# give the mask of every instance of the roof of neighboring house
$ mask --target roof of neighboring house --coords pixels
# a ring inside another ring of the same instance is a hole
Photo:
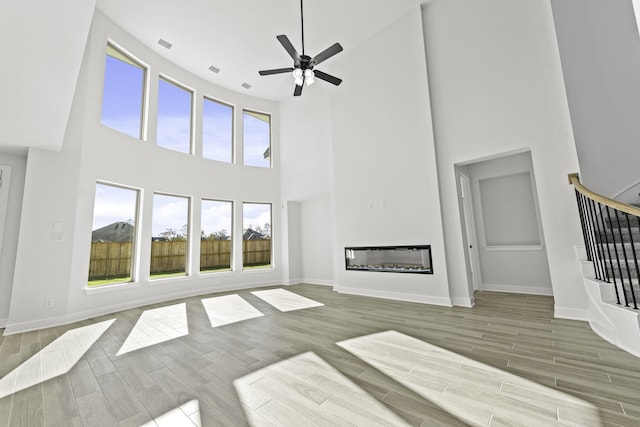
[[[244,231],[243,236],[243,240],[265,240],[269,238],[269,236],[267,236],[261,233],[250,228],[249,228]]]
[[[135,227],[131,224],[127,222],[116,222],[93,231],[92,234],[92,242],[123,242],[132,241],[133,239]]]

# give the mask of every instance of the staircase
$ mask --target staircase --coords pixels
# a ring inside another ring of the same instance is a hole
[[[578,259],[581,263],[584,284],[588,301],[589,324],[596,333],[613,344],[640,357],[640,206],[631,206],[612,200],[593,192],[582,185],[577,174],[571,174],[568,179],[575,189],[584,240],[584,245],[576,246]]]
[[[600,268],[603,273],[601,279],[609,283],[613,283],[619,304],[637,309],[640,302],[640,267],[638,263],[640,259],[640,218],[609,211],[603,210],[600,215],[599,222],[605,226],[595,233],[595,246],[598,255],[593,258],[593,262],[601,264],[596,269]]]

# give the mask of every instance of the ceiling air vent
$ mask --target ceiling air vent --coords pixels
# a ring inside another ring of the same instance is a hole
[[[158,44],[166,48],[167,49],[171,49],[172,45],[172,44],[162,39],[159,39],[158,42]]]

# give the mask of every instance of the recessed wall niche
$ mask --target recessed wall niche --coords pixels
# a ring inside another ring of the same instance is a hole
[[[487,247],[516,246],[536,246],[541,245],[541,241],[530,173],[524,172],[494,177],[479,180],[479,189],[481,197],[484,233]]]

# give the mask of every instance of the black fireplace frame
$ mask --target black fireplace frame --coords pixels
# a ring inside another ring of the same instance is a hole
[[[371,246],[345,247],[345,267],[347,271],[366,271],[381,272],[402,273],[425,274],[433,274],[433,267],[431,245],[398,245],[394,246]],[[374,265],[358,266],[349,265],[349,260],[348,251],[381,251],[383,250],[387,251],[392,250],[399,250],[406,251],[410,250],[414,251],[421,250],[419,251],[427,250],[428,254],[428,267],[418,269],[398,266],[399,267],[372,266]]]

